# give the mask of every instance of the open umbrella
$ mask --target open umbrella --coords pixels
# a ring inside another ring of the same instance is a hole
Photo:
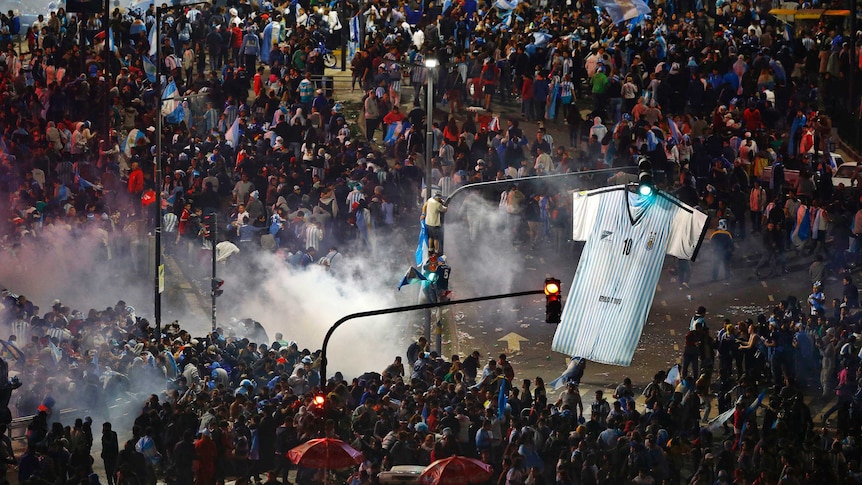
[[[361,463],[364,459],[362,453],[341,440],[328,438],[312,439],[292,449],[287,452],[287,457],[295,464],[310,468],[321,469],[336,469],[347,468]]]
[[[493,471],[493,467],[476,459],[460,456],[454,456],[444,459],[438,460],[430,464],[420,475],[419,482],[424,485],[459,485],[472,484],[484,482],[491,478]]]

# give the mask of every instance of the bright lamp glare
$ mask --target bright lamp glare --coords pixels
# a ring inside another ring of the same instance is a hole
[[[317,405],[323,405],[325,401],[325,400],[324,396],[320,395],[318,395],[314,397],[314,403]]]
[[[646,184],[640,184],[638,190],[641,196],[648,196],[652,195],[653,191],[652,187]]]
[[[438,61],[435,59],[426,59],[425,62],[425,66],[428,68],[436,68],[438,65]]]

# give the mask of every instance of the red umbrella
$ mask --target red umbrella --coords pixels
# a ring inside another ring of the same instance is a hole
[[[493,471],[492,466],[476,459],[459,456],[453,456],[445,459],[438,460],[432,463],[424,470],[420,476],[419,482],[424,485],[459,485],[472,484],[484,482],[491,478]]]
[[[288,451],[286,456],[294,463],[308,468],[323,469],[336,469],[347,468],[361,463],[364,459],[362,453],[343,441],[336,439],[322,438],[308,441]]]

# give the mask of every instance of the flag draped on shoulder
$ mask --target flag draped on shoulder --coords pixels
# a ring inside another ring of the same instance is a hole
[[[185,116],[184,110],[182,104],[175,82],[172,79],[165,87],[162,96],[162,116],[164,116],[166,121],[171,124],[177,124],[183,121]]]
[[[421,281],[427,281],[427,278],[417,269],[412,265],[407,271],[398,286],[398,290],[400,291],[401,287],[415,283]]]
[[[642,0],[597,0],[597,5],[606,11],[615,24],[638,17],[640,15],[650,13],[650,7]]]
[[[671,137],[676,144],[680,143],[682,139],[681,131],[680,133],[678,126],[672,118],[668,118],[668,125]]]

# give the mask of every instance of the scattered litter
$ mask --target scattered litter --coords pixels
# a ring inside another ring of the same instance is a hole
[[[462,312],[459,312],[455,314],[455,320],[460,322],[460,321],[464,320],[465,316],[466,315]]]
[[[459,340],[472,340],[476,338],[474,337],[468,333],[460,330],[458,330],[457,333]]]
[[[525,270],[532,271],[536,271],[536,268],[532,268],[528,267],[524,269],[527,269]]]
[[[648,326],[653,326],[656,324],[653,322],[648,322]]]
[[[540,341],[533,344],[534,345],[538,345],[536,346],[545,345],[545,342]]]
[[[525,328],[525,329],[530,327],[532,325],[528,323],[524,323],[520,325],[521,328]]]
[[[495,328],[495,332],[502,332],[503,330],[504,329],[500,327],[496,327],[498,328]]]

